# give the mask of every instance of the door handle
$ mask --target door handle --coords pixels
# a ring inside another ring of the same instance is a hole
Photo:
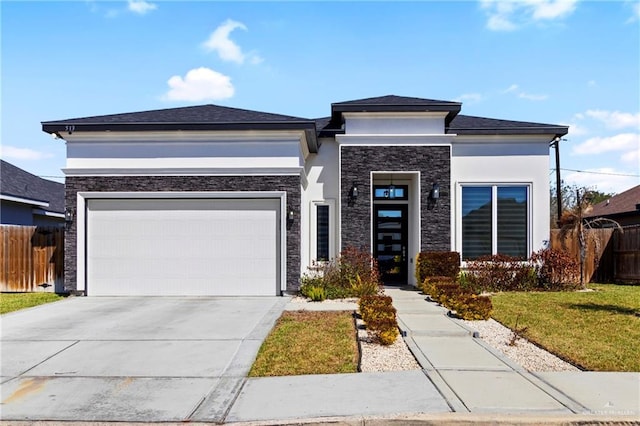
[[[406,259],[406,246],[403,245],[402,248],[402,260],[405,261]]]

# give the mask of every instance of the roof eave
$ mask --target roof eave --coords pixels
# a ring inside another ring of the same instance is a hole
[[[220,122],[186,123],[175,122],[161,123],[80,123],[75,124],[67,122],[42,122],[42,131],[51,134],[55,134],[59,137],[77,132],[133,132],[156,131],[236,131],[259,130],[279,131],[290,130],[300,130],[305,132],[310,152],[317,153],[318,149],[315,121],[275,121],[273,122]]]
[[[488,128],[449,128],[446,129],[446,133],[454,133],[458,135],[523,135],[521,134],[530,135],[543,134],[547,135],[551,134],[558,137],[565,136],[568,132],[568,128],[564,127],[522,127]]]

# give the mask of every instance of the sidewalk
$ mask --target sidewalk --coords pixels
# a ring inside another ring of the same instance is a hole
[[[249,378],[225,418],[226,422],[264,422],[321,424],[325,422],[343,424],[465,424],[475,423],[508,424],[607,422],[634,422],[640,420],[640,373],[530,373],[478,339],[473,337],[473,332],[447,316],[445,309],[425,300],[425,296],[414,289],[387,288],[386,293],[392,297],[398,313],[399,324],[405,340],[423,370],[395,372],[261,378]],[[328,305],[327,309],[356,309],[355,304]],[[289,309],[299,309],[298,305],[290,304]]]
[[[398,314],[399,324],[408,345],[429,378],[437,387],[455,412],[519,414],[595,414],[611,416],[622,415],[640,417],[640,373],[576,372],[562,372],[530,373],[478,338],[473,338],[473,331],[447,316],[446,309],[425,300],[425,296],[417,291],[394,288],[384,291],[393,298]]]

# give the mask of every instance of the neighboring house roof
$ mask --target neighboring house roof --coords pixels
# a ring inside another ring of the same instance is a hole
[[[7,199],[13,201],[36,206],[44,210],[57,213],[64,213],[64,200],[65,188],[63,184],[38,177],[3,160],[1,160],[0,174],[1,192],[3,199]]]
[[[635,214],[640,215],[640,185],[636,186],[599,203],[593,206],[592,211],[586,216],[587,218],[617,216]]]
[[[568,132],[568,127],[564,126],[458,115],[462,104],[457,102],[391,95],[335,103],[331,105],[331,117],[312,119],[249,110],[215,105],[206,105],[87,117],[43,122],[42,127],[45,132],[64,137],[64,133],[71,133],[81,131],[150,131],[185,130],[305,130],[311,152],[317,152],[317,144],[316,137],[329,136],[344,132],[343,121],[343,113],[352,112],[407,112],[438,111],[447,112],[445,123],[448,133],[489,135],[500,134],[550,134],[561,136]]]

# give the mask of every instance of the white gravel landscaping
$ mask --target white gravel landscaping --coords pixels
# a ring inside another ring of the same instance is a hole
[[[454,321],[459,321],[471,329],[478,331],[481,339],[513,361],[531,372],[580,371],[578,368],[522,338],[518,338],[515,345],[511,346],[510,342],[513,334],[511,330],[494,320],[482,321],[468,321],[455,319]],[[394,344],[385,346],[372,342],[363,326],[362,320],[357,319],[358,337],[361,349],[361,372],[383,372],[421,369],[408,347],[400,335]],[[349,310],[358,311],[357,299],[329,300],[321,302],[312,302],[302,297],[294,297],[286,308],[290,310]]]
[[[573,371],[580,371],[578,368],[566,362],[547,351],[522,338],[518,338],[513,346],[510,343],[514,333],[508,328],[493,319],[485,321],[475,321],[455,320],[461,322],[470,328],[479,332],[481,339],[513,361],[529,371],[534,372]]]

